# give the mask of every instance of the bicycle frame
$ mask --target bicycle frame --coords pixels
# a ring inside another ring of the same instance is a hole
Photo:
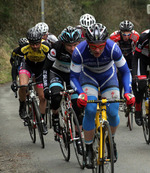
[[[97,110],[95,120],[96,129],[95,127],[96,133],[95,132],[96,137],[98,134],[98,130],[100,130],[100,138],[97,145],[98,149],[97,161],[97,165],[104,166],[105,164],[105,162],[110,162],[108,161],[112,162],[113,157],[111,158],[106,158],[105,160],[104,155],[105,146],[104,135],[103,137],[104,133],[103,132],[105,124],[107,123],[109,127],[110,128],[109,124],[107,120],[106,103],[124,102],[126,101],[124,99],[112,100],[103,99],[101,100],[88,100],[87,103],[97,103]],[[111,132],[111,130],[109,135],[112,139]],[[111,148],[111,149],[113,153],[113,148]],[[111,140],[111,144],[112,146],[112,142]]]

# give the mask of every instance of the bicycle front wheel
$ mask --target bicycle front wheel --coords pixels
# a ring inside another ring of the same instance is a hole
[[[132,131],[133,127],[133,114],[134,114],[131,110],[128,114],[127,121],[127,126],[128,126],[130,131]]]
[[[142,113],[143,125],[142,123],[144,137],[147,144],[149,144],[150,142],[150,127],[149,122],[150,124],[150,119],[148,114],[146,114],[145,99],[143,99],[142,108]]]
[[[72,138],[71,140],[73,141],[73,145],[77,159],[77,160],[79,164],[81,169],[84,169],[85,165],[85,154],[84,150],[83,139],[81,135],[81,131],[77,117],[73,109],[70,110],[71,126]]]
[[[35,123],[34,125],[35,121],[34,118],[33,107],[32,102],[31,104],[29,98],[27,98],[26,103],[26,107],[27,117],[26,121],[27,121],[29,133],[32,141],[34,144],[36,141],[36,136]]]
[[[106,122],[104,122],[103,131],[103,139],[102,154],[102,160],[99,161],[102,163],[98,166],[99,170],[99,173],[114,173],[114,154],[113,145],[112,136],[109,124],[106,120]]]
[[[42,129],[41,119],[40,118],[41,116],[38,104],[35,98],[33,98],[34,110],[35,110],[36,118],[36,122],[38,129],[38,131],[41,143],[42,148],[46,147],[45,146],[43,134]]]
[[[48,99],[47,102],[45,114],[46,115],[44,120],[48,126],[48,122],[49,123],[49,127],[51,130],[52,126],[52,111],[50,107],[50,102]]]
[[[66,161],[69,161],[70,159],[70,136],[68,130],[69,129],[68,126],[68,122],[66,118],[67,118],[65,114],[65,112],[62,106],[63,106],[63,104],[62,102],[59,114],[60,122],[60,134],[61,135],[57,134],[58,135],[60,147],[63,155]]]

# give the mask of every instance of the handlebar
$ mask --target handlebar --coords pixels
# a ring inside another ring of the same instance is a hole
[[[75,92],[73,89],[68,89],[70,90],[63,90],[59,92],[53,93],[52,95],[51,91],[50,93],[51,97],[53,95],[54,96],[59,95],[71,94]]]
[[[37,84],[41,84],[41,81],[37,82],[34,82],[32,81],[27,84],[23,85],[18,85],[16,86],[15,97],[16,99],[18,97],[17,90],[18,92],[18,88],[28,87],[30,91],[31,89],[31,87],[37,85]]]
[[[124,99],[118,99],[112,100],[103,99],[99,100],[87,100],[87,103],[98,103],[102,104],[111,103],[117,103],[126,102],[126,100]]]

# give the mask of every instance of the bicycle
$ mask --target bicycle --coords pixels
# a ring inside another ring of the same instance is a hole
[[[39,82],[38,83],[33,81],[32,77],[27,85],[21,85],[16,87],[19,88],[25,87],[27,88],[26,93],[26,115],[25,122],[25,126],[28,126],[29,133],[32,141],[34,144],[36,141],[36,129],[37,127],[41,143],[41,147],[44,148],[45,146],[44,139],[42,131],[42,126],[43,120],[41,120],[41,114],[39,108],[38,102],[35,89],[34,90],[34,86],[38,84]],[[17,91],[16,93],[16,98],[17,96]]]
[[[96,124],[95,133],[93,147],[93,148],[95,155],[94,161],[94,165],[92,169],[92,173],[104,173],[109,172],[114,173],[114,153],[112,136],[110,126],[108,120],[107,122],[106,104],[107,103],[124,102],[124,100],[112,100],[102,99],[100,100],[88,100],[87,103],[97,103],[97,111],[95,119],[95,126]]]
[[[143,99],[142,104],[142,119],[143,123],[142,124],[144,137],[147,144],[149,144],[150,142],[150,110],[149,112],[150,104],[150,78],[148,78],[145,76],[138,77],[137,75],[136,81],[137,91],[138,89],[138,81],[144,80],[145,82],[146,80],[146,88]]]
[[[75,152],[76,157],[81,169],[84,169],[85,165],[85,157],[84,146],[82,137],[80,129],[78,120],[76,115],[72,107],[71,96],[74,92],[74,90],[73,89],[67,90],[65,86],[64,89],[58,93],[57,93],[53,95],[58,95],[58,94],[62,95],[62,98],[59,111],[60,127],[60,134],[56,133],[56,135],[58,142],[59,142],[62,153],[66,161],[69,161],[70,159],[71,152],[70,149],[70,144],[73,143],[73,145]],[[79,145],[80,143],[80,147]]]

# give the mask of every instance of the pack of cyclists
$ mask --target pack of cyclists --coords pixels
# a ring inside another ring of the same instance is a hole
[[[119,26],[119,30],[114,32],[109,36],[107,29],[103,24],[96,22],[95,17],[89,14],[85,14],[80,17],[79,24],[77,27],[69,26],[63,29],[58,38],[49,32],[49,28],[47,24],[43,22],[38,23],[27,31],[26,38],[21,38],[19,41],[19,46],[13,50],[10,60],[12,67],[12,82],[11,89],[15,92],[17,89],[17,75],[19,78],[19,85],[23,85],[27,84],[31,76],[34,76],[35,81],[39,82],[36,88],[40,102],[39,101],[39,106],[41,114],[41,120],[44,120],[46,104],[46,100],[51,98],[51,102],[53,127],[55,133],[61,133],[60,129],[58,109],[60,107],[61,97],[60,95],[52,95],[61,91],[65,82],[68,88],[72,88],[76,91],[72,98],[72,102],[75,112],[78,117],[79,123],[84,132],[84,136],[86,149],[86,168],[92,168],[94,156],[93,149],[93,139],[95,126],[96,104],[87,104],[87,100],[98,100],[98,89],[100,86],[100,96],[108,99],[120,99],[120,89],[124,88],[124,96],[127,105],[135,105],[136,109],[135,116],[135,120],[138,125],[142,125],[141,110],[141,97],[144,93],[144,86],[141,81],[140,89],[137,93],[135,83],[131,80],[138,75],[147,75],[146,67],[149,65],[147,59],[149,56],[149,46],[150,30],[145,31],[140,35],[132,28],[134,27],[133,23],[127,20],[121,22]],[[112,103],[107,105],[107,110],[108,120],[112,131],[115,161],[117,161],[117,151],[116,144],[114,140],[115,134],[120,121],[118,112],[119,108],[119,103]],[[26,98],[26,88],[19,88],[19,115],[25,122],[26,114],[25,100]],[[43,123],[42,128],[44,136],[48,133],[46,123]],[[85,109],[85,115],[83,120],[80,115],[83,108]],[[134,91],[135,97],[132,93],[132,85],[134,86]],[[118,72],[120,77],[118,82]],[[130,69],[132,69],[132,76],[130,70]],[[80,146],[78,151],[80,154]]]

